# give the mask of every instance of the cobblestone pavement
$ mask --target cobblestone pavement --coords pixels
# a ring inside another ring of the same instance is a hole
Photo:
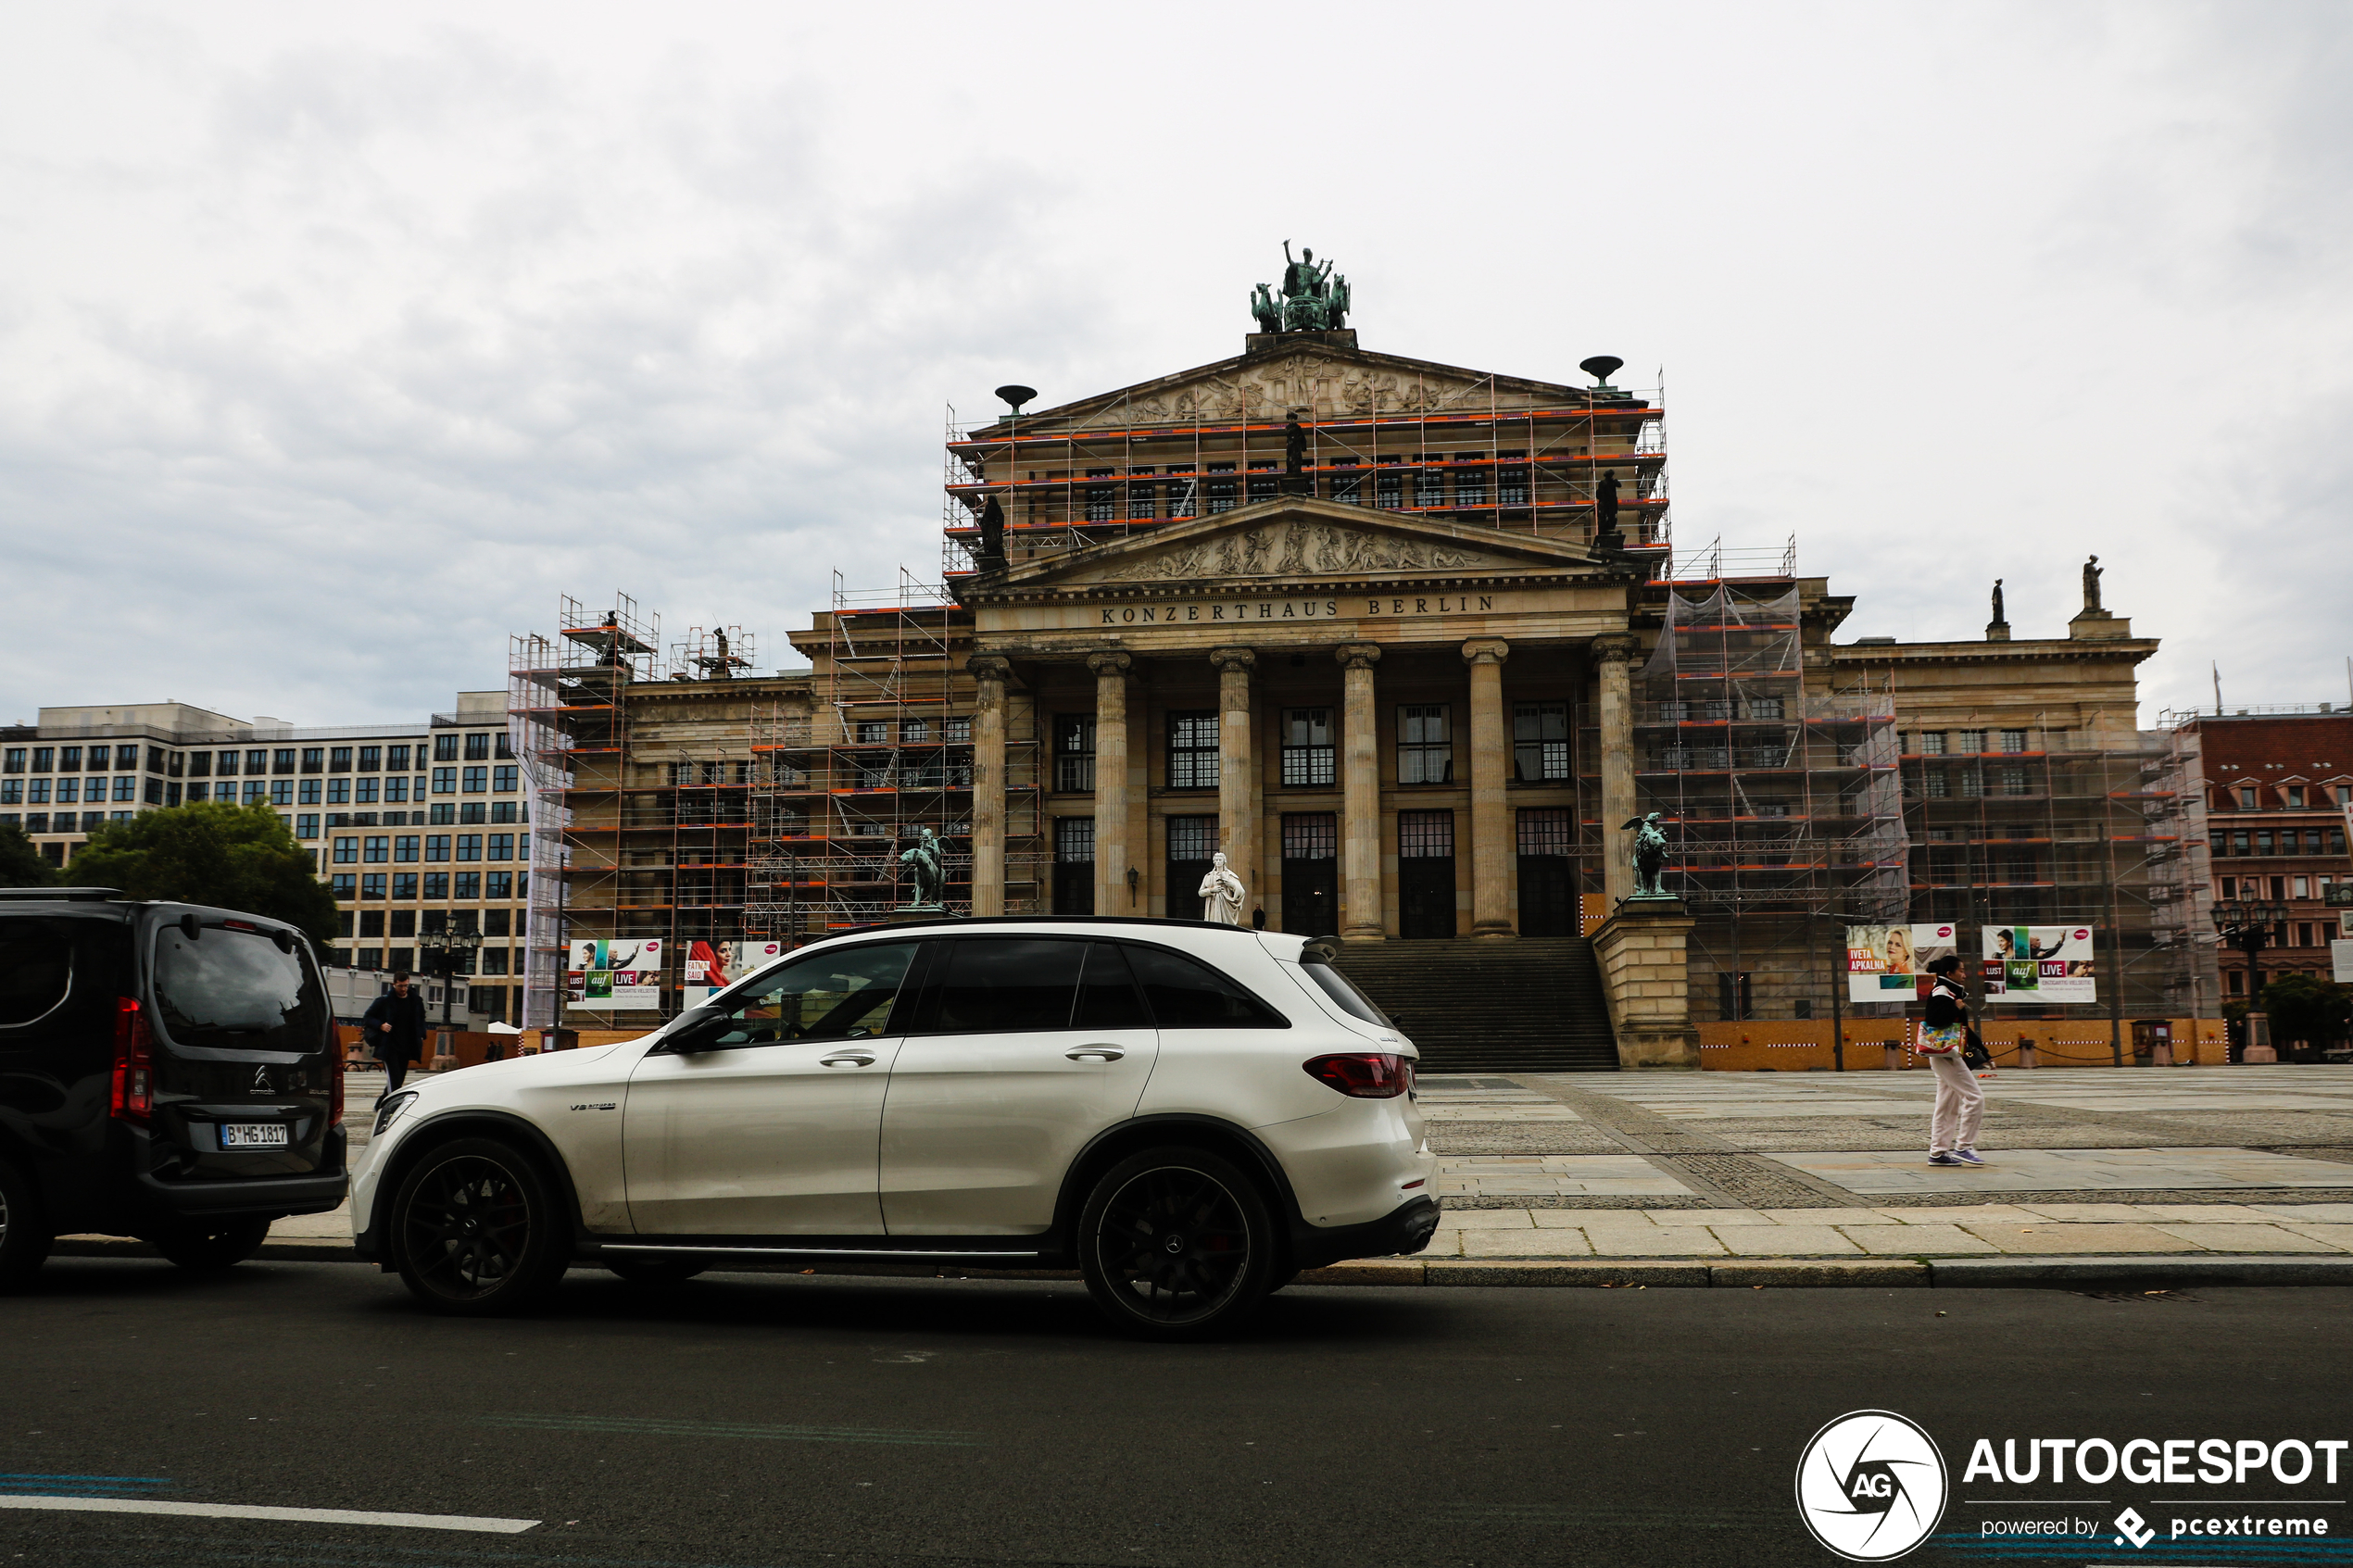
[[[1985,1082],[1984,1170],[1929,1167],[1923,1147],[1932,1085],[1926,1073],[1431,1075],[1420,1086],[1447,1213],[1433,1257],[1967,1255],[1972,1253],[2353,1252],[2353,1068],[2282,1065],[2215,1069],[2007,1071]],[[1643,1166],[1670,1185],[1644,1185]]]

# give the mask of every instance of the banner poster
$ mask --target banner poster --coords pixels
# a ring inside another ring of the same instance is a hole
[[[715,943],[692,941],[684,962],[683,1005],[690,1008],[784,955],[784,944],[774,941],[741,941]]]
[[[1846,927],[1846,941],[1849,1000],[1856,1003],[1907,1001],[1925,997],[1930,982],[1925,967],[1933,960],[1957,953],[1957,928],[1947,922],[1902,925],[1861,925]]]
[[[659,1010],[661,1004],[662,943],[661,939],[575,939],[568,942],[567,995],[569,1004],[594,1010]]]
[[[2066,1005],[2095,1003],[2095,930],[2087,926],[1988,926],[1982,930],[1984,993],[1989,1005]]]

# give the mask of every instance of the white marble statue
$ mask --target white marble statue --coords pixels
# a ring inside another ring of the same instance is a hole
[[[1243,923],[1242,910],[1245,903],[1245,890],[1238,876],[1228,868],[1226,854],[1217,851],[1213,858],[1213,867],[1201,883],[1198,892],[1203,902],[1202,918],[1208,922],[1238,926]]]

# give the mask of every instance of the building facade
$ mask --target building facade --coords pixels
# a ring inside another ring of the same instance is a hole
[[[554,1015],[566,939],[730,934],[791,944],[892,915],[912,897],[906,857],[933,841],[944,850],[950,912],[1197,918],[1214,855],[1242,881],[1249,922],[1360,943],[1577,938],[1601,926],[1634,890],[1629,827],[1653,814],[1670,843],[1666,885],[1679,906],[1677,1000],[1686,1022],[1826,1017],[1842,991],[1844,924],[1951,920],[1969,927],[2080,922],[2101,929],[2104,1014],[2175,1017],[2214,1000],[2211,943],[2194,938],[2202,852],[2169,742],[2136,730],[2136,670],[2158,646],[2099,604],[2095,571],[2064,635],[1928,643],[1836,639],[1854,602],[1777,550],[1760,559],[1679,557],[1672,548],[1662,408],[1655,395],[1608,385],[1615,360],[1588,361],[1592,386],[1504,376],[1363,349],[1351,331],[1253,332],[1237,358],[950,433],[943,582],[823,608],[791,640],[812,667],[806,678],[716,679],[691,656],[663,660],[625,599],[609,615],[570,606],[557,633],[519,640],[515,708],[550,829],[532,944]],[[675,964],[662,975],[662,1011],[686,1004],[696,977]],[[591,1025],[650,1021],[602,1014],[584,996],[564,1015]]]
[[[451,929],[483,934],[471,975],[457,977],[451,1006],[483,1022],[518,1016],[524,967],[516,948],[528,894],[529,814],[507,732],[506,692],[459,693],[456,709],[415,724],[308,729],[267,717],[246,721],[180,703],[42,709],[37,724],[0,731],[0,822],[22,827],[50,861],[65,868],[93,829],[139,813],[210,801],[276,809],[333,893],[339,915],[332,962],[371,972],[419,968],[421,935]]]
[[[2347,825],[2353,819],[2353,713],[2321,704],[2300,709],[2274,708],[2233,713],[2170,715],[2175,748],[2189,761],[2188,785],[2203,810],[2207,884],[2211,901],[2227,905],[2243,901],[2280,906],[2286,911],[2256,961],[2262,981],[2293,972],[2331,979],[2330,943],[2339,938],[2353,905],[2353,856],[2348,856]],[[2247,1001],[2250,969],[2243,950],[2221,953],[2220,992],[2226,1003]]]

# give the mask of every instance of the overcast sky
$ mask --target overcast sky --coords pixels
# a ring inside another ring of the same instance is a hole
[[[676,633],[717,620],[752,628],[770,668],[832,587],[937,577],[944,405],[975,416],[1013,379],[1053,403],[1239,352],[1251,284],[1277,279],[1286,237],[1340,260],[1366,347],[1556,381],[1596,352],[1665,370],[1677,543],[1797,548],[1858,606],[1841,636],[1977,637],[2000,575],[2018,636],[2064,634],[2086,553],[2101,555],[2108,606],[2166,646],[2144,670],[2142,717],[2210,699],[2209,659],[2231,704],[2346,699],[2353,490],[2353,6],[2322,4],[1389,5],[1162,7],[220,4],[14,6],[0,21],[0,528],[6,552],[0,721],[47,705],[170,699],[318,725],[412,717],[503,680],[509,633],[551,626],[561,592],[601,606],[623,588]]]

